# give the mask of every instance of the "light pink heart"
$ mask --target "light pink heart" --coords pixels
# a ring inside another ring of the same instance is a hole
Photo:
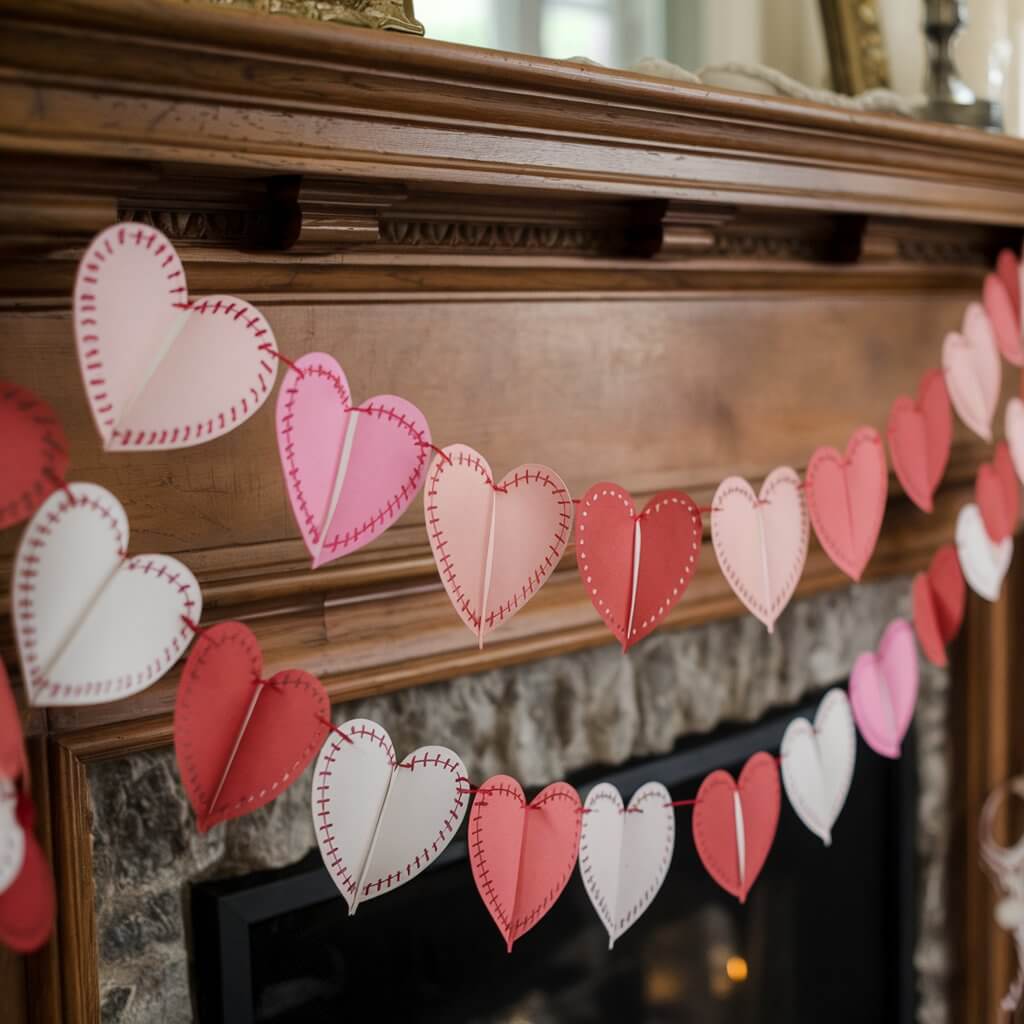
[[[1014,397],[1008,401],[1005,414],[1005,435],[1015,471],[1020,481],[1024,485],[1024,402],[1020,398]]]
[[[895,619],[886,627],[877,652],[861,653],[854,665],[849,682],[849,696],[859,731],[867,744],[880,755],[890,758],[900,757],[902,742],[913,718],[918,692],[918,662],[913,630],[907,620]]]
[[[335,358],[323,353],[307,353],[288,372],[278,398],[276,417],[279,452],[292,510],[316,568],[368,545],[399,519],[423,485],[430,445],[429,427],[423,414],[407,400],[391,395],[376,396],[353,408],[346,376]]]
[[[727,478],[719,485],[712,503],[712,538],[719,564],[726,579],[743,604],[772,632],[774,625],[791,598],[802,574],[808,551],[809,521],[800,478],[790,467],[778,467],[764,480],[759,497],[747,481],[738,477]]]
[[[1001,389],[1002,366],[991,324],[982,306],[976,302],[970,304],[965,313],[961,332],[949,332],[943,342],[942,361],[951,402],[962,422],[977,435],[990,442],[992,438],[991,426]]]

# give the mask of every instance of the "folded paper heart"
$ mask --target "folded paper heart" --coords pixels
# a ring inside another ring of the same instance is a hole
[[[442,746],[424,746],[399,761],[388,733],[376,722],[355,718],[330,733],[317,759],[312,786],[313,817],[321,856],[352,915],[362,902],[389,893],[416,877],[439,857],[460,827],[468,806],[469,783],[460,756]]]
[[[1020,516],[1020,483],[1015,471],[1009,447],[1006,442],[999,442],[996,446],[993,462],[980,465],[976,478],[975,487],[975,499],[990,539],[997,544],[1014,534],[1018,527]]]
[[[998,600],[1004,579],[1012,560],[1014,543],[1010,536],[998,543],[993,542],[989,536],[977,504],[969,503],[962,507],[958,515],[955,530],[955,540],[958,558],[966,582],[974,592],[987,601],[994,602]]]
[[[127,556],[129,529],[125,511],[113,495],[95,484],[76,482],[50,496],[37,512],[24,532],[16,555],[12,581],[12,603],[23,677],[30,701],[37,705],[87,705],[125,698],[146,689],[167,672],[185,650],[192,636],[182,617],[200,618],[202,595],[193,574],[177,560],[160,554]]]
[[[441,579],[455,609],[482,646],[484,636],[516,614],[538,592],[558,564],[571,535],[573,506],[566,484],[550,469],[542,465],[522,464],[496,483],[484,458],[466,445],[456,444],[444,449],[432,460],[424,501],[428,536]]]
[[[1001,390],[1002,368],[999,353],[989,320],[983,308],[976,302],[968,305],[964,315],[961,331],[948,333],[943,344],[942,361],[947,387],[952,404],[962,422],[975,433],[988,442],[992,439],[991,425]]]
[[[31,392],[8,381],[0,380],[0,453],[0,530],[15,525],[31,515],[38,507],[63,481],[68,465],[67,441],[61,424],[50,406]]]
[[[555,902],[567,884],[577,861],[583,808],[576,791],[561,781],[548,786],[528,803],[519,782],[507,776],[497,774],[481,786],[474,800],[469,820],[469,842],[472,873],[480,895],[511,952],[514,942],[537,924]]]
[[[1004,248],[999,252],[996,263],[996,274],[1007,290],[1015,314],[1020,318],[1021,312],[1021,278],[1022,268],[1016,254],[1010,249]]]
[[[886,629],[876,652],[865,652],[857,658],[850,676],[849,697],[858,728],[866,743],[878,754],[893,759],[900,757],[902,742],[913,718],[918,692],[918,664],[913,632],[909,623],[902,619],[894,619]]]
[[[13,781],[7,778],[0,778],[0,894],[4,893],[16,880],[21,871],[25,859],[26,845],[26,835],[17,814],[18,796],[18,788]]]
[[[181,780],[196,815],[198,830],[202,833],[221,822],[237,818],[268,804],[295,782],[318,752],[326,734],[331,705],[321,684],[315,677],[301,670],[282,670],[264,681],[262,652],[253,631],[238,622],[227,622],[200,631],[187,661],[178,687],[174,717],[174,744]]]
[[[20,717],[4,664],[0,660],[0,778],[15,781],[21,780],[26,786],[29,780],[29,769]]]
[[[986,276],[983,288],[983,304],[992,326],[998,346],[1004,358],[1013,365],[1019,367],[1024,366],[1024,346],[1022,342],[1020,318],[1011,294],[1002,278],[996,273],[990,273]]]
[[[852,436],[843,455],[831,447],[818,447],[809,460],[806,478],[807,499],[811,520],[820,543],[833,562],[854,581],[859,581],[873,553],[884,517],[887,494],[887,469],[883,445],[878,432],[871,427],[860,427]]]
[[[635,793],[626,808],[617,787],[601,782],[591,790],[585,803],[579,850],[580,874],[589,897],[609,936],[609,949],[646,911],[662,886],[671,863],[675,837],[675,817],[668,791],[661,783],[653,782],[644,785]]]
[[[962,623],[966,601],[966,586],[956,549],[951,543],[940,548],[934,556],[926,573],[919,573],[914,579],[912,587],[913,620],[918,642],[924,654],[935,665],[945,668],[948,664],[946,649],[958,633]]]
[[[276,416],[278,444],[286,485],[294,515],[312,559],[314,569],[367,545],[397,521],[418,493],[425,478],[431,438],[425,417],[413,404],[393,395],[375,396],[356,408],[352,405],[348,383],[340,364],[327,353],[310,353],[301,357],[286,375],[277,403]]]
[[[170,241],[157,229],[138,224],[121,223],[105,229],[92,240],[79,266],[73,297],[73,316],[80,367],[90,408],[106,451],[177,449],[207,442],[228,433],[251,417],[269,396],[277,374],[277,348],[272,329],[257,309],[239,298],[220,295],[189,301],[183,264]]]
[[[699,789],[694,807],[692,825],[695,847],[706,869],[719,886],[744,903],[763,867],[775,838],[781,803],[779,775],[776,759],[768,753],[758,752],[745,763],[737,782],[724,770],[714,771],[705,778]]]
[[[845,803],[853,778],[856,753],[856,733],[848,698],[842,690],[834,689],[825,695],[818,707],[813,723],[800,716],[789,723],[782,739],[780,754],[782,780],[789,801],[800,820],[827,845],[831,845],[832,829]]]
[[[738,477],[727,478],[719,486],[713,499],[711,525],[712,539],[721,570],[735,593],[752,614],[765,625],[770,633],[792,596],[805,566],[809,537],[808,513],[799,476],[790,467],[780,467],[770,472],[757,496],[747,481]]]
[[[35,813],[28,793],[22,790],[18,799],[17,818],[24,835],[24,854],[20,870],[11,885],[0,894],[0,942],[16,952],[26,954],[36,951],[47,941],[52,930],[55,913],[55,893],[52,873],[33,831]]]
[[[928,513],[933,512],[933,497],[945,471],[949,458],[953,432],[952,410],[942,370],[934,370],[926,373],[920,381],[917,401],[907,396],[899,396],[892,405],[888,422],[888,441],[893,468],[908,497],[922,510]]]
[[[1024,485],[1024,401],[1014,396],[1007,402],[1005,414],[1005,434],[1013,465],[1019,481]]]
[[[699,509],[687,495],[678,491],[665,491],[654,496],[638,516],[630,493],[611,483],[599,483],[590,488],[581,501],[576,527],[576,550],[579,573],[592,603],[625,650],[650,634],[682,598],[694,574],[701,546],[702,524]]]

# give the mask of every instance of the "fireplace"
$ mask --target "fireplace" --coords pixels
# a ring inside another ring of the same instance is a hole
[[[698,860],[690,835],[688,810],[680,810],[675,854],[665,886],[645,916],[609,952],[606,936],[577,876],[546,918],[508,954],[472,884],[464,838],[460,836],[430,871],[393,895],[366,905],[351,919],[315,851],[293,867],[193,886],[194,985],[201,1021],[264,1022],[367,1020],[384,1008],[388,1019],[472,1024],[631,1021],[726,1024],[757,1019],[800,1022],[884,1020],[909,1024],[915,1019],[915,756],[912,739],[900,762],[886,762],[860,743],[854,785],[828,850],[805,829],[784,801],[776,844],[745,908],[712,883]],[[722,765],[735,772],[753,751],[776,748],[793,714],[813,714],[814,701],[770,714],[753,726],[731,726],[681,742],[667,756],[633,761],[616,769],[581,772],[569,779],[583,792],[601,778],[616,784],[626,797],[646,780],[662,780],[676,799],[692,797],[705,774]]]

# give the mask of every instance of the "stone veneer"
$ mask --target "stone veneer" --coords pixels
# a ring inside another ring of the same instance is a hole
[[[723,721],[753,721],[773,706],[791,704],[807,694],[847,677],[856,655],[873,647],[891,617],[908,613],[908,580],[861,586],[795,603],[771,637],[751,616],[684,631],[655,633],[626,656],[610,646],[350,703],[335,709],[335,721],[367,716],[386,727],[400,752],[431,741],[453,746],[462,756],[473,779],[505,771],[528,785],[541,785],[583,767],[667,752],[682,735],[710,730]],[[192,1021],[188,956],[187,883],[206,878],[241,874],[295,862],[315,845],[309,802],[311,770],[270,807],[199,836],[179,779],[171,749],[101,762],[90,767],[102,1020],[122,1024],[159,1020],[168,1024]],[[919,939],[916,957],[921,1024],[946,1024],[945,993],[949,953],[944,932],[944,893],[949,824],[948,799],[947,675],[924,663],[917,720],[919,769],[918,850],[921,867]]]

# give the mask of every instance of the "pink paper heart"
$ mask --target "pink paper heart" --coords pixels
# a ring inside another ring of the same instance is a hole
[[[207,442],[228,433],[253,415],[270,395],[277,373],[277,349],[272,331],[261,313],[244,300],[225,295],[189,301],[183,265],[169,240],[155,228],[123,222],[97,234],[80,262],[73,298],[73,315],[80,366],[92,414],[107,451],[177,449]]]
[[[933,495],[941,480],[948,462],[953,432],[952,412],[943,372],[932,369],[921,378],[917,400],[901,395],[893,402],[888,423],[888,440],[893,468],[908,497],[922,510],[928,513],[933,511]]]
[[[1019,367],[1024,365],[1024,348],[1022,344],[1020,318],[1014,306],[1013,298],[1003,280],[995,273],[991,273],[986,276],[983,291],[983,301],[985,310],[990,320],[1001,354],[1012,364]]]
[[[1021,312],[1021,267],[1016,254],[1012,250],[1003,248],[998,254],[996,266],[996,274],[1005,287],[1010,298],[1014,311],[1019,319]]]
[[[855,663],[850,677],[849,696],[859,731],[870,747],[880,755],[894,759],[900,756],[902,743],[913,717],[918,691],[918,662],[912,627],[905,619],[895,619],[885,630],[877,652],[867,652],[860,655]]]
[[[712,502],[712,539],[723,574],[744,605],[772,632],[775,623],[793,595],[805,565],[809,538],[808,514],[799,477],[790,467],[778,467],[766,478],[757,497],[747,481],[737,477],[729,477],[719,485]]]
[[[961,332],[949,332],[943,343],[942,360],[948,392],[954,408],[964,424],[987,442],[992,440],[991,424],[1001,390],[1002,367],[991,325],[983,308],[977,302],[969,304],[965,312]]]
[[[345,374],[335,359],[326,353],[309,353],[300,358],[286,376],[278,398],[276,417],[278,444],[285,481],[292,508],[315,569],[367,545],[397,521],[415,497],[423,483],[430,446],[430,431],[424,415],[408,401],[392,395],[375,396],[354,408]]]
[[[1013,466],[1020,482],[1024,485],[1024,401],[1014,396],[1007,403],[1005,414],[1005,435]]]
[[[887,495],[887,473],[884,449],[878,432],[872,428],[862,427],[854,432],[843,455],[833,448],[821,447],[814,452],[808,465],[806,480],[808,505],[815,532],[822,546],[834,563],[855,581],[859,581],[875,547],[884,515]]]
[[[435,457],[430,469],[425,497],[428,535],[442,581],[459,615],[481,642],[486,634],[513,616],[538,592],[560,561],[571,534],[573,505],[565,484],[549,467],[531,464],[521,465],[495,483],[489,466],[480,454],[465,445],[454,444]]]

